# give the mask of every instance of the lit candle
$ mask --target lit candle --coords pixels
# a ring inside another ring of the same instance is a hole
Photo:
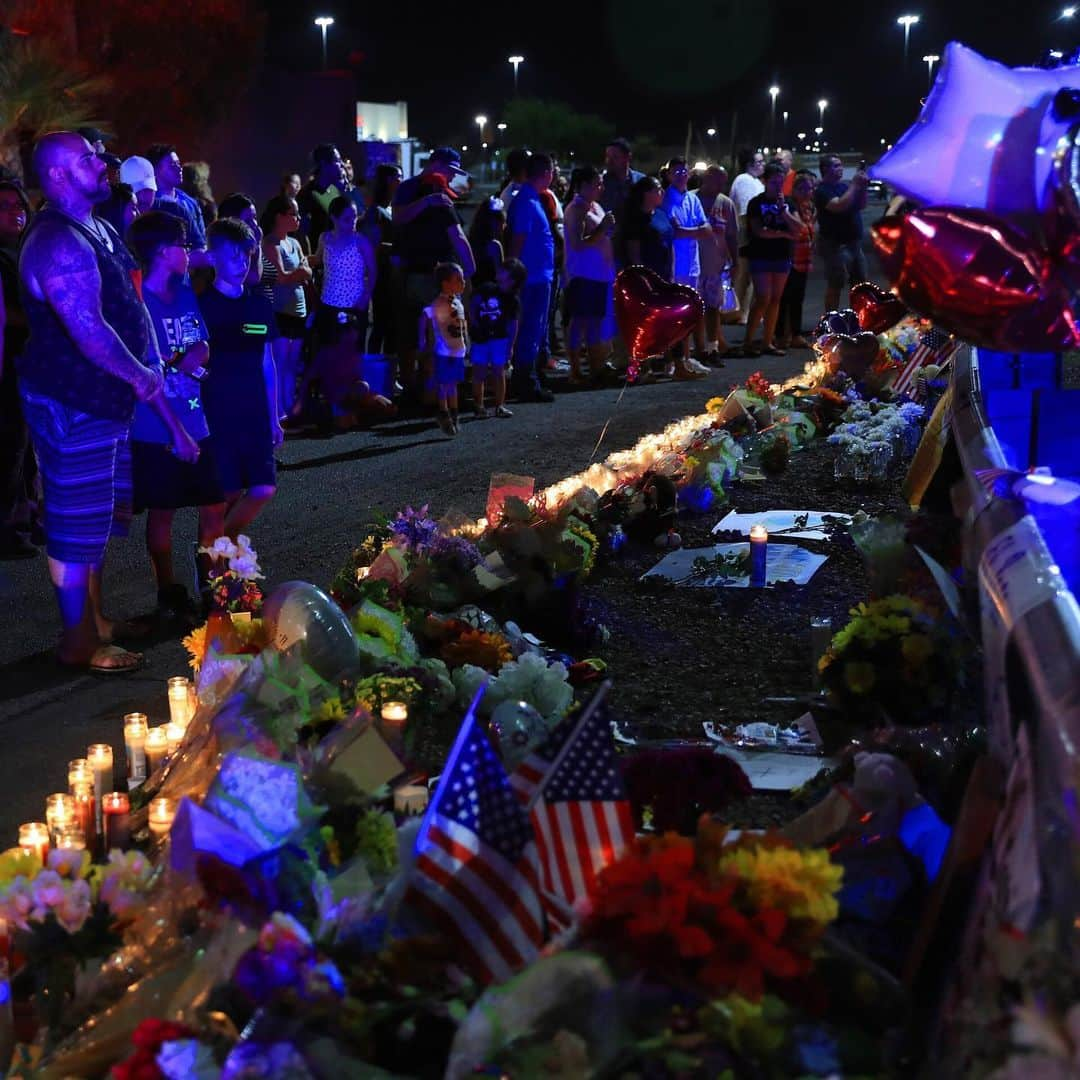
[[[112,792],[104,795],[102,802],[102,813],[104,825],[105,850],[106,854],[114,849],[125,850],[130,840],[130,800],[127,794],[122,792]]]
[[[137,783],[143,782],[147,776],[147,762],[145,749],[148,730],[146,714],[139,712],[127,714],[124,718],[124,738],[128,780]]]
[[[149,775],[155,772],[169,752],[169,743],[166,725],[150,728],[147,734],[145,745],[145,750],[148,774]]]
[[[185,728],[181,725],[171,722],[166,727],[167,747],[170,754],[176,751],[183,740],[185,733]]]
[[[404,728],[408,717],[407,705],[403,702],[397,701],[387,701],[381,707],[381,717],[384,723],[390,727],[399,731]]]
[[[94,795],[93,782],[75,784],[72,793],[75,806],[75,824],[84,834],[88,848],[93,849],[96,843],[97,836],[96,819],[96,801]]]
[[[19,825],[18,839],[19,847],[28,854],[36,854],[44,865],[49,849],[49,835],[47,825],[42,822],[30,822]]]
[[[766,583],[767,550],[768,534],[766,527],[760,524],[753,524],[750,529],[749,537],[750,541],[750,587],[763,587]]]
[[[46,823],[54,844],[58,833],[76,825],[75,802],[74,797],[68,793],[56,793],[48,796],[46,800]]]
[[[93,773],[94,793],[97,811],[97,821],[101,821],[102,796],[113,788],[113,751],[111,746],[104,744],[93,744],[88,748],[87,757]]]
[[[178,724],[181,728],[186,728],[189,719],[188,700],[188,679],[182,676],[168,678],[168,697],[171,723]]]
[[[424,812],[428,804],[428,789],[422,785],[403,785],[394,789],[393,795],[395,812],[407,815],[416,815]]]
[[[81,851],[86,850],[87,842],[84,832],[80,828],[73,827],[60,831],[56,836],[56,841],[55,845],[58,850],[72,850]]]
[[[73,793],[75,785],[81,783],[88,783],[93,784],[93,773],[87,758],[70,760],[68,767],[68,783],[69,791]]]
[[[149,813],[148,820],[151,833],[159,838],[168,835],[175,817],[176,807],[174,799],[162,796],[152,799],[149,805]]]

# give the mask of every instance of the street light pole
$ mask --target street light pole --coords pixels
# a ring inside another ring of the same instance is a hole
[[[922,57],[928,68],[928,93],[933,85],[933,66],[940,60],[940,56],[935,54],[929,54]]]
[[[518,70],[520,65],[524,60],[524,56],[515,54],[508,57],[508,62],[513,66],[514,82],[514,92],[515,98],[518,94]]]
[[[776,113],[776,106],[777,98],[780,92],[780,87],[776,85],[771,85],[768,92],[771,100],[770,113],[770,141],[775,143]]]
[[[907,68],[909,49],[909,40],[911,27],[920,21],[920,15],[906,14],[901,16],[897,20],[897,24],[903,27],[904,31],[904,69],[906,72]]]
[[[823,129],[824,127],[824,117],[825,111],[828,106],[828,101],[825,99],[820,99],[817,103],[819,111],[819,127]]]
[[[320,28],[322,41],[322,69],[327,71],[327,35],[328,27],[334,24],[334,18],[327,16],[321,16],[314,19],[314,24]]]

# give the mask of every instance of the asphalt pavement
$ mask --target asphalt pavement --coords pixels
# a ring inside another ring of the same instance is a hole
[[[272,503],[250,531],[270,588],[286,580],[304,579],[325,587],[360,538],[374,511],[429,504],[436,517],[453,508],[475,517],[483,513],[490,474],[496,471],[534,476],[539,488],[585,468],[604,427],[608,424],[597,460],[689,413],[703,412],[705,402],[757,370],[776,380],[798,372],[811,354],[793,349],[786,357],[733,360],[701,381],[634,386],[620,398],[617,389],[559,394],[554,404],[515,404],[513,419],[463,420],[459,437],[448,440],[431,419],[398,420],[367,430],[325,438],[289,440],[281,450],[278,491]],[[188,672],[184,650],[175,635],[160,634],[142,646],[146,664],[133,675],[97,676],[59,668],[53,659],[59,624],[43,556],[26,561],[0,563],[0,785],[0,850],[15,842],[18,822],[42,819],[46,794],[65,789],[67,761],[84,756],[88,743],[111,742],[122,759],[122,715],[136,710],[148,713],[152,725],[168,720],[165,679]],[[113,617],[128,617],[153,611],[156,595],[145,550],[143,519],[136,519],[130,537],[111,543],[103,576],[106,612]],[[180,511],[174,528],[178,569],[186,565],[195,539],[194,511]],[[806,310],[810,328],[820,314],[824,287],[819,271],[809,281]],[[742,327],[729,327],[729,341],[741,342]]]

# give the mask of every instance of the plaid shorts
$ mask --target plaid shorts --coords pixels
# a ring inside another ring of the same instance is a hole
[[[101,564],[110,536],[126,536],[132,513],[132,465],[129,438],[130,422],[97,418],[23,387],[21,391],[24,413],[38,460],[42,484],[47,555],[61,562]]]

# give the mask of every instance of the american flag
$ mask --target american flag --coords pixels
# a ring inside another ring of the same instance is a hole
[[[597,709],[610,684],[603,685],[578,719],[563,723],[546,742],[520,764],[512,779],[519,797],[529,789],[528,800],[540,855],[542,897],[549,920],[556,930],[563,929],[572,921],[572,906],[593,891],[598,873],[621,855],[634,838],[633,818],[625,787],[617,765],[609,724]]]
[[[944,366],[961,347],[961,343],[946,332],[935,327],[931,327],[920,335],[918,344],[909,357],[893,384],[892,389],[898,393],[906,392],[915,380],[920,369],[927,364],[935,364]]]
[[[539,894],[536,845],[530,820],[514,793],[500,761],[474,715],[483,687],[470,707],[416,841],[416,861],[405,900],[449,936],[458,939],[482,980],[502,982],[535,958],[544,937],[543,910]]]

